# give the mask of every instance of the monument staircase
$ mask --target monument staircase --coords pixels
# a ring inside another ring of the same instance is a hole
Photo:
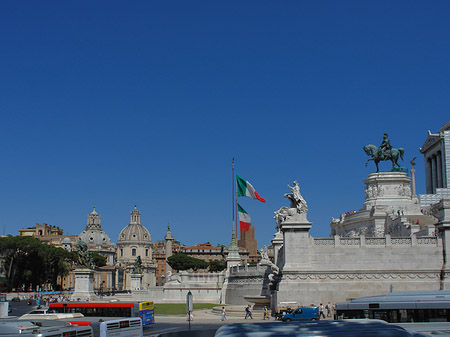
[[[435,231],[434,225],[439,221],[433,216],[428,214],[412,215],[402,215],[387,213],[386,221],[385,232],[395,236],[410,236],[413,232],[420,236],[430,236],[434,235]]]

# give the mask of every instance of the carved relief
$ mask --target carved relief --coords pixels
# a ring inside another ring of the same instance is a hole
[[[342,280],[362,280],[366,279],[375,280],[402,279],[440,279],[440,273],[436,272],[416,272],[394,273],[385,273],[381,272],[379,273],[312,273],[292,274],[284,275],[282,279],[291,280],[333,280],[337,279]]]

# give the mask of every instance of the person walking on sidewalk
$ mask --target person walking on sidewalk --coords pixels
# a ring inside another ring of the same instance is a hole
[[[324,312],[324,306],[321,302],[320,304],[319,307],[319,318],[320,320],[323,316],[324,320],[326,318]]]
[[[222,312],[221,321],[227,320],[226,312],[225,307],[222,307]]]
[[[266,306],[265,305],[263,309],[263,313],[264,317],[263,315],[263,320],[267,319],[265,318],[269,319],[268,310]]]
[[[248,316],[249,317],[252,319],[253,319],[251,310],[251,306],[249,305],[248,305],[245,310],[246,313],[245,318],[246,320]]]

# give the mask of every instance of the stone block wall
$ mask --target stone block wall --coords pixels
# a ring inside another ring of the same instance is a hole
[[[276,299],[277,303],[295,300],[303,305],[317,304],[330,302],[334,303],[360,297],[385,294],[392,291],[439,290],[441,286],[440,275],[443,264],[443,255],[442,240],[436,237],[425,237],[393,238],[388,235],[381,238],[367,238],[363,236],[358,238],[342,238],[336,235],[334,238],[320,239],[309,238],[310,247],[309,252],[309,262],[301,271],[284,271]]]
[[[238,266],[230,268],[229,275],[226,283],[224,287],[224,298],[226,304],[241,305],[245,305],[249,304],[244,298],[244,296],[259,296],[268,294],[267,291],[267,267],[263,266],[256,265],[252,266]]]

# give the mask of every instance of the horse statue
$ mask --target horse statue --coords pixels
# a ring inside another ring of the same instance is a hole
[[[372,144],[370,144],[363,147],[363,149],[368,156],[372,156],[367,161],[365,165],[367,168],[369,161],[373,160],[375,164],[378,171],[375,172],[379,172],[378,162],[383,161],[391,160],[392,164],[392,171],[396,164],[400,169],[400,165],[398,164],[398,160],[399,156],[403,161],[404,149],[402,148],[391,148],[382,152],[380,147],[378,147]]]

